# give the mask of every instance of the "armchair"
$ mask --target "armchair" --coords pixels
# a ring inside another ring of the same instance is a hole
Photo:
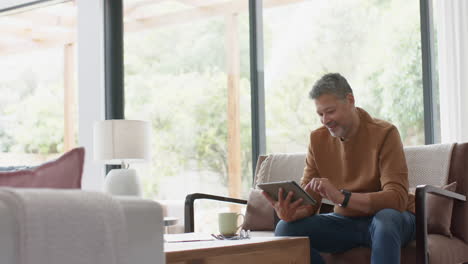
[[[410,187],[416,187],[415,195],[416,199],[416,240],[402,249],[401,263],[459,263],[468,261],[468,215],[468,203],[465,202],[468,189],[468,143],[458,143],[453,144],[438,144],[425,146],[405,147],[405,155],[408,167]],[[260,156],[257,165],[255,176],[255,183],[276,181],[290,179],[299,182],[305,163],[305,152],[296,154],[271,154],[267,156]],[[430,194],[454,199],[450,230],[454,236],[450,238],[442,235],[428,233],[426,198]],[[186,196],[185,205],[185,232],[194,232],[194,202],[199,199],[208,199],[234,203],[247,204],[246,200],[197,193]],[[345,252],[330,254],[322,254],[327,263],[370,263],[370,248],[356,248]],[[318,213],[325,213],[333,210],[331,203],[324,201]],[[438,187],[453,182],[457,182],[456,192],[448,191]],[[252,232],[253,237],[257,232]],[[269,235],[273,235],[272,229]]]

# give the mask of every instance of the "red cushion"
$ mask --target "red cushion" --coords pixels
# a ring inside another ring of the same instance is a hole
[[[0,186],[27,188],[59,188],[68,189],[81,188],[81,180],[83,169],[85,148],[79,147],[71,150],[55,160],[43,164],[34,168],[25,170],[20,170],[8,172],[0,172]]]

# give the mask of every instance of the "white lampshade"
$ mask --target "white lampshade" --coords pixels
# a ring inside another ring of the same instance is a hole
[[[94,160],[103,160],[107,164],[115,164],[149,161],[150,159],[150,123],[145,121],[133,120],[106,120],[96,122],[94,126]]]

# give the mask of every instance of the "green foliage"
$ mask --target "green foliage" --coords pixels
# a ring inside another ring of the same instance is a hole
[[[0,142],[0,151],[3,152],[10,152],[11,150],[11,148],[14,144],[15,143],[11,135],[10,135],[2,128],[0,128],[0,138],[2,139]]]
[[[228,123],[226,111],[227,109],[227,88],[225,82],[220,83],[220,87],[214,86],[212,91],[209,92],[195,108],[193,113],[197,122],[198,135],[195,138],[195,158],[198,162],[198,166],[208,168],[221,174],[226,185],[227,175],[227,169],[228,151],[226,143],[228,138]]]
[[[228,119],[227,114],[227,76],[225,72],[226,55],[225,40],[226,31],[224,17],[214,18],[180,25],[161,28],[126,36],[125,68],[126,118],[151,120],[153,127],[153,151],[152,176],[145,180],[145,193],[150,196],[158,194],[159,182],[166,178],[175,177],[189,171],[196,171],[200,174],[214,172],[219,175],[220,184],[226,186],[228,181],[227,148]],[[238,19],[241,72],[240,86],[241,92],[240,109],[242,176],[247,183],[245,190],[250,187],[252,178],[251,163],[250,84],[249,79],[248,16],[240,14]],[[147,48],[152,45],[156,48]]]
[[[401,0],[385,1],[374,1],[360,0],[344,1],[333,0],[321,2],[305,1],[290,6],[277,9],[265,10],[264,16],[266,67],[265,74],[267,133],[267,152],[280,152],[304,151],[308,143],[308,131],[322,126],[315,113],[315,107],[312,101],[307,98],[313,83],[326,72],[340,72],[348,79],[354,91],[357,105],[367,110],[371,115],[394,123],[399,129],[405,145],[424,144],[421,57],[420,39],[418,11],[418,4]]]
[[[369,74],[367,77],[368,88],[365,95],[367,100],[364,103],[364,107],[372,112],[374,116],[391,121],[398,127],[403,140],[406,145],[424,144],[423,101],[422,78],[420,33],[419,24],[413,19],[408,20],[402,20],[392,24],[382,23],[384,28],[383,32],[394,31],[391,39],[388,37],[379,39],[374,45],[386,45],[391,52],[383,55],[376,51],[369,55],[383,57],[384,66],[368,69]],[[394,21],[397,16],[408,16],[417,10],[413,4],[411,8],[403,9],[402,3],[395,2],[385,15],[385,20],[394,18]]]
[[[9,151],[23,153],[29,153],[48,154],[61,152],[63,147],[63,94],[61,86],[54,82],[40,82],[35,78],[34,74],[30,72],[24,80],[19,80],[10,82],[11,87],[18,87],[18,89],[11,89],[7,98],[10,100],[5,100],[0,111],[1,116],[5,117],[7,125],[3,132],[2,141],[3,148]]]

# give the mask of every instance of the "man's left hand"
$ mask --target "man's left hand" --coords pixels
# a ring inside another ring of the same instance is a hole
[[[314,178],[303,188],[307,191],[309,189],[321,195],[322,197],[327,199],[331,201],[336,204],[338,204],[342,203],[344,199],[344,195],[332,184],[330,182],[327,178]]]

